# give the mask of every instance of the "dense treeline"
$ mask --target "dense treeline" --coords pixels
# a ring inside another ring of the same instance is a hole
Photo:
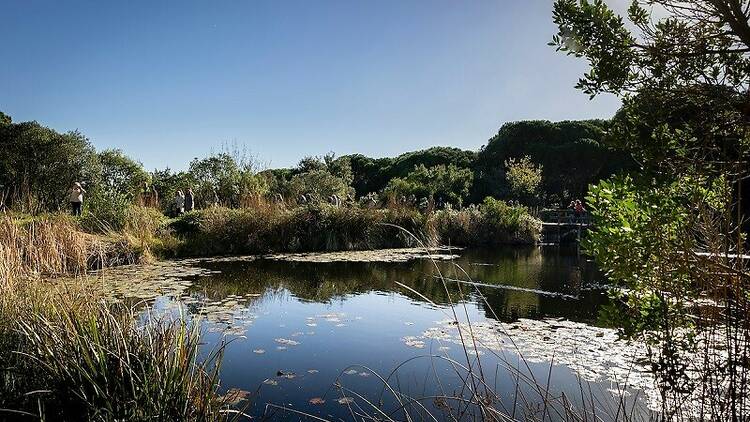
[[[604,141],[610,122],[602,120],[550,122],[546,121],[525,121],[508,123],[478,152],[448,147],[437,147],[407,153],[391,158],[372,158],[357,154],[338,157],[331,155],[303,158],[295,168],[260,170],[253,159],[237,149],[226,148],[205,158],[193,160],[185,171],[160,170],[146,171],[141,164],[117,150],[96,151],[86,137],[78,132],[59,133],[36,122],[13,123],[8,115],[1,114],[0,127],[0,205],[32,212],[58,210],[67,204],[67,189],[73,181],[83,181],[88,191],[88,208],[97,207],[101,215],[116,214],[126,202],[157,203],[168,213],[176,192],[192,187],[198,208],[218,204],[232,207],[249,206],[263,199],[292,203],[335,200],[366,200],[380,204],[406,202],[414,206],[439,207],[449,204],[454,207],[481,203],[487,196],[534,205],[565,205],[570,199],[583,197],[589,185],[632,166],[632,161],[626,154],[605,145]]]
[[[544,196],[542,200],[548,203],[562,203],[570,199],[584,196],[590,184],[606,178],[624,169],[634,168],[634,163],[625,152],[607,146],[604,142],[610,123],[604,120],[587,120],[583,121],[564,121],[555,123],[547,121],[524,121],[509,123],[502,126],[496,136],[490,139],[487,145],[479,152],[475,168],[477,182],[473,191],[474,200],[488,196],[508,197],[512,195],[506,175],[506,168],[503,164],[510,159],[529,156],[532,162],[543,167],[541,192]]]

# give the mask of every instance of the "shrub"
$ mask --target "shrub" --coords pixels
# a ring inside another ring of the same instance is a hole
[[[503,201],[488,197],[480,207],[472,206],[462,210],[444,210],[436,212],[434,219],[442,242],[457,246],[490,245],[507,243],[532,244],[539,242],[541,231],[541,222],[529,215],[525,207],[509,205]]]
[[[543,166],[533,163],[529,156],[525,156],[519,159],[509,158],[505,162],[506,177],[513,199],[519,200],[526,204],[534,203],[538,202],[539,198],[542,181],[542,174]]]
[[[505,201],[495,199],[491,197],[486,197],[481,206],[482,213],[485,217],[486,223],[492,226],[497,230],[510,230],[514,231],[520,229],[520,221],[521,217],[526,211],[525,207],[508,205]]]
[[[97,233],[104,233],[121,230],[125,226],[128,209],[131,205],[131,201],[126,194],[116,192],[111,190],[95,189],[85,198],[84,205],[84,213],[80,220],[81,227],[88,232]]]

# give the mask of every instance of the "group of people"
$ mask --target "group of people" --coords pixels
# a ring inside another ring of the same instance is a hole
[[[69,192],[69,199],[71,207],[71,214],[79,217],[82,213],[82,207],[86,190],[83,186],[83,182],[74,182]],[[191,211],[195,209],[195,204],[194,193],[190,187],[184,193],[180,188],[176,191],[174,203],[178,214]],[[158,195],[155,189],[149,189],[147,185],[145,186],[141,197],[144,206],[155,206],[158,202]]]
[[[189,188],[184,192],[180,189],[177,190],[175,194],[175,199],[174,201],[176,212],[180,215],[186,212],[189,212],[195,209],[195,199],[194,194],[191,188]]]

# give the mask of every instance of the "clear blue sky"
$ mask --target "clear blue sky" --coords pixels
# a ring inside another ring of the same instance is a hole
[[[192,157],[202,156],[228,142],[244,145],[272,167],[293,165],[304,155],[360,153],[373,156],[389,156],[438,144],[478,150],[504,122],[525,119],[557,119],[610,118],[619,106],[619,99],[604,96],[593,101],[573,88],[586,63],[558,53],[546,45],[556,29],[551,22],[551,0],[471,0],[285,1],[281,0],[207,1],[76,1],[0,0],[3,58],[0,62],[0,109],[16,121],[35,120],[61,131],[80,129],[99,148],[118,147],[150,168],[170,166],[181,170]]]

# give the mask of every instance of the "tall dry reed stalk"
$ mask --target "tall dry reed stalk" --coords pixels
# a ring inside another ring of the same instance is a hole
[[[24,278],[45,275],[57,276],[62,275],[80,275],[89,270],[119,264],[135,262],[138,257],[126,241],[108,241],[94,235],[83,233],[69,216],[55,215],[33,218],[28,221],[24,221],[9,215],[3,215],[0,219],[0,283],[13,279]]]

